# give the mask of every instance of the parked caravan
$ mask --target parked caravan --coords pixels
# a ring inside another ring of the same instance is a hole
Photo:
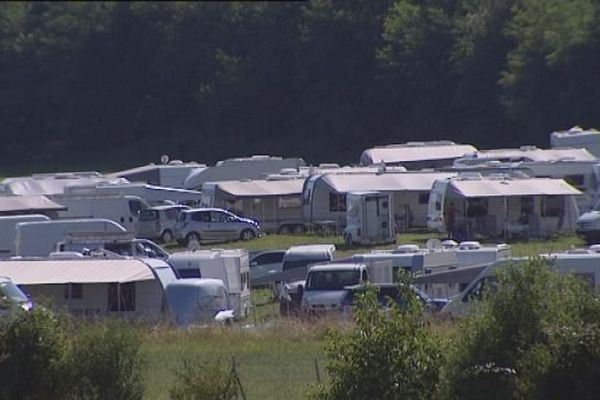
[[[121,178],[113,178],[102,175],[97,172],[94,171],[90,172],[84,172],[50,173],[34,174],[30,176],[5,178],[0,184],[0,192],[17,195],[46,195],[50,196],[63,194],[66,187],[77,185],[93,185],[99,183],[122,183],[127,181]]]
[[[283,177],[254,180],[211,182],[202,185],[202,206],[207,207],[216,207],[229,210],[238,215],[253,219],[259,222],[262,230],[269,233],[304,233],[307,229],[302,217],[302,190],[304,179],[288,178]]]
[[[250,272],[248,251],[239,249],[233,250],[204,250],[180,252],[173,253],[169,258],[169,262],[182,278],[210,278],[222,280],[228,293],[234,312],[235,318],[246,318],[251,307],[250,288]]]
[[[600,131],[593,129],[587,129],[585,130],[578,126],[575,126],[570,129],[565,131],[558,131],[550,133],[550,144],[552,148],[584,148],[590,152],[595,158],[600,158]]]
[[[41,298],[50,299],[53,305],[59,308],[63,308],[76,315],[141,317],[152,319],[161,318],[166,310],[164,290],[167,285],[175,280],[175,276],[170,266],[166,262],[155,260],[125,259],[97,259],[88,257],[56,260],[49,259],[31,260],[12,260],[0,261],[0,275],[9,277],[35,300]]]
[[[65,239],[57,244],[57,252],[80,252],[84,253],[105,250],[121,256],[127,256],[141,258],[156,258],[166,260],[171,256],[167,251],[148,239],[135,238],[133,234],[129,232],[98,232],[94,233],[86,232],[74,232],[68,234]]]
[[[138,222],[140,212],[149,207],[145,201],[136,196],[111,195],[93,196],[78,196],[63,195],[54,197],[59,203],[67,207],[67,210],[59,212],[59,219],[92,218],[105,218],[117,222],[131,232],[135,232],[136,226]]]
[[[428,142],[409,142],[402,144],[394,144],[383,146],[374,147],[363,151],[360,160],[361,165],[365,166],[382,163],[386,165],[401,165],[411,170],[417,170],[425,168],[436,168],[451,165],[454,159],[461,157],[465,154],[474,152],[477,149],[471,145],[457,144],[451,141],[432,141]]]
[[[45,196],[41,195],[0,195],[0,216],[9,216],[29,214],[44,214],[51,218],[55,218],[58,216],[58,212],[66,209],[65,207],[52,201]]]
[[[16,247],[15,251],[17,256],[35,256],[46,257],[52,252],[56,251],[58,243],[65,241],[69,234],[77,232],[97,233],[108,232],[126,232],[125,228],[119,224],[111,220],[105,219],[73,219],[71,220],[59,220],[27,222],[21,222],[16,224]]]
[[[391,194],[371,191],[365,192],[349,192],[346,199],[347,203],[346,222],[346,227],[343,235],[345,243],[350,247],[356,244],[365,245],[396,243],[396,234],[394,222],[392,198]]]
[[[584,148],[546,149],[537,148],[536,146],[522,146],[518,148],[512,148],[483,150],[467,153],[453,161],[453,166],[458,167],[464,167],[480,165],[494,161],[506,163],[523,162],[539,162],[574,161],[596,161],[596,157]]]
[[[230,320],[229,315],[233,314],[232,307],[227,290],[222,280],[218,279],[202,278],[189,278],[177,280],[166,287],[166,292],[167,302],[177,325],[184,326],[196,324],[204,324],[219,321],[226,322]],[[224,320],[219,316],[224,314],[226,315]]]
[[[164,243],[169,243],[173,241],[175,237],[175,225],[180,212],[189,209],[189,206],[177,205],[164,205],[147,208],[141,211],[136,229],[137,237],[152,239],[152,240],[159,239]]]
[[[39,214],[32,214],[29,215],[0,216],[0,258],[7,258],[16,255],[16,225],[21,222],[49,221],[51,219],[45,215]]]
[[[248,179],[263,179],[266,175],[279,173],[282,169],[291,168],[297,169],[306,165],[302,158],[286,158],[263,155],[255,155],[247,158],[236,158],[219,161],[215,166],[211,166],[207,168],[198,168],[192,171],[185,180],[184,184],[185,188],[199,190],[205,182],[210,182],[228,181]]]
[[[201,195],[200,191],[152,185],[143,183],[101,183],[87,186],[79,185],[70,186],[65,189],[64,194],[68,196],[108,196],[123,195],[136,196],[142,199],[149,205],[182,204],[193,206],[201,203]]]
[[[392,197],[394,224],[397,232],[404,232],[412,229],[427,227],[427,211],[429,195],[434,180],[455,176],[455,173],[425,172],[382,172],[380,173],[334,174],[313,175],[305,181],[303,188],[303,215],[306,222],[314,224],[322,224],[327,222],[335,225],[337,231],[341,234],[346,223],[346,214],[347,208],[346,199],[348,192],[361,191],[376,191],[384,193],[390,193]]]
[[[561,179],[537,178],[514,179],[503,175],[482,177],[478,174],[464,174],[455,178],[437,180],[433,185],[429,199],[428,216],[428,224],[430,229],[446,233],[453,237],[468,239],[478,237],[547,237],[562,233],[574,232],[578,213],[575,197],[582,193]]]
[[[150,164],[108,174],[107,177],[118,178],[123,178],[130,182],[142,182],[151,185],[173,188],[184,188],[184,181],[193,170],[197,170],[207,168],[206,164],[201,164],[194,162],[183,162],[180,160],[169,160],[165,156],[164,163],[158,164],[150,163]]]

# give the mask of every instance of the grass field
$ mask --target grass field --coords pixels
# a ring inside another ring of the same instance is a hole
[[[318,365],[321,378],[326,380],[324,348],[326,344],[325,333],[328,328],[339,329],[340,325],[334,321],[320,321],[316,324],[278,318],[278,306],[272,301],[267,291],[256,291],[253,295],[255,312],[249,319],[246,326],[241,325],[228,329],[214,328],[189,331],[159,330],[143,335],[143,351],[148,361],[147,378],[148,386],[147,399],[167,399],[169,387],[173,379],[173,373],[182,357],[194,355],[210,361],[231,362],[231,356],[235,357],[238,373],[248,399],[284,399],[288,400],[303,399],[310,384],[316,382],[315,359]],[[251,251],[274,249],[285,249],[293,245],[317,243],[331,243],[337,246],[336,256],[340,257],[377,248],[393,248],[397,245],[369,247],[347,248],[339,236],[314,236],[308,235],[270,235],[247,242],[222,243],[201,246],[205,248],[246,248]],[[543,241],[522,241],[509,243],[515,256],[528,256],[582,246],[584,242],[574,236],[564,236],[555,239]],[[433,235],[429,234],[403,234],[398,236],[398,243],[414,243],[423,244]],[[183,250],[168,245],[168,250]]]

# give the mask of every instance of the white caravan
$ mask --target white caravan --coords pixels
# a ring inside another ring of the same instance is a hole
[[[345,243],[350,247],[356,244],[364,245],[396,243],[396,235],[393,217],[393,207],[391,194],[372,191],[364,192],[348,192],[346,199],[347,204],[346,219],[346,227],[343,235]]]
[[[59,243],[64,242],[69,235],[77,232],[96,233],[111,232],[113,233],[126,232],[125,228],[112,220],[104,219],[74,219],[70,220],[62,220],[22,222],[16,224],[16,245],[15,252],[17,256],[22,256],[27,257],[32,256],[47,257],[50,253],[55,252]]]
[[[436,168],[451,165],[454,159],[461,157],[465,154],[476,151],[475,147],[471,145],[457,144],[451,141],[431,141],[427,142],[409,142],[402,144],[393,144],[385,146],[380,146],[364,150],[361,156],[360,163],[365,166],[382,163],[386,165],[401,165],[409,169],[414,170],[426,168]]]
[[[18,195],[58,195],[63,194],[66,187],[76,185],[91,185],[99,183],[122,183],[127,181],[121,178],[112,178],[93,171],[91,172],[44,173],[42,174],[34,174],[30,176],[22,177],[13,177],[4,179],[0,184],[0,192]]]
[[[136,196],[110,195],[93,196],[65,195],[54,196],[54,200],[67,207],[67,211],[59,211],[59,219],[90,218],[104,218],[117,222],[131,232],[135,232],[141,210],[148,208],[148,204],[143,200]]]
[[[301,234],[307,230],[302,214],[302,196],[303,178],[289,177],[284,175],[257,180],[226,181],[205,183],[202,187],[202,206],[223,208],[243,217],[250,218],[259,222],[262,230],[269,233],[276,233],[284,234],[292,232]]]
[[[147,184],[173,188],[184,188],[184,181],[193,170],[207,168],[206,164],[201,164],[194,162],[183,162],[180,160],[168,160],[168,157],[163,156],[162,163],[158,164],[150,163],[150,164],[112,173],[107,175],[108,177],[119,178],[124,178],[131,182],[142,182]]]
[[[33,214],[31,215],[25,215],[3,216],[0,217],[0,258],[7,258],[16,255],[16,225],[21,222],[48,221],[51,219],[43,214]]]
[[[250,157],[229,159],[217,162],[215,166],[211,166],[207,168],[197,168],[191,172],[184,182],[185,188],[199,190],[205,182],[211,182],[226,181],[248,179],[260,179],[264,178],[269,174],[274,174],[279,173],[282,169],[291,168],[298,169],[306,165],[302,158],[286,158],[263,155],[255,155]]]
[[[166,296],[172,316],[175,320],[176,324],[182,326],[215,322],[228,322],[232,317],[233,312],[227,290],[222,280],[218,279],[202,278],[177,279],[166,287]]]
[[[239,249],[233,250],[212,249],[214,250],[205,250],[178,252],[171,254],[168,260],[169,262],[182,278],[210,278],[222,280],[227,290],[234,312],[236,318],[247,318],[251,305],[249,276],[250,278],[249,260],[248,251]]]
[[[583,279],[593,287],[597,287],[600,283],[600,253],[593,250],[576,250],[563,253],[540,254],[540,258],[548,260],[549,267],[554,268],[563,273],[571,273]],[[485,291],[498,284],[496,274],[499,269],[511,265],[520,264],[526,261],[526,258],[516,258],[496,262],[488,266],[468,285],[464,291],[454,298],[443,308],[442,312],[454,315],[461,315],[469,313],[474,303],[481,300]]]
[[[433,185],[429,199],[428,216],[428,225],[430,229],[463,239],[481,237],[545,237],[574,232],[578,213],[575,197],[582,193],[561,179],[539,178],[514,178],[503,175],[483,177],[479,174],[462,174],[455,178],[437,180]],[[454,226],[447,226],[447,217],[453,213]],[[452,228],[454,232],[447,232],[448,228]]]
[[[575,126],[570,129],[565,131],[558,131],[550,133],[550,143],[552,148],[563,148],[567,147],[574,148],[585,148],[596,157],[600,159],[600,131],[593,129],[589,129],[585,130],[578,126]]]

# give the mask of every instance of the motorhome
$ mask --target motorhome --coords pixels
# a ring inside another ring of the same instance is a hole
[[[504,175],[495,176],[491,175],[484,177],[479,174],[462,174],[458,177],[434,181],[428,207],[428,225],[430,229],[462,239],[488,238],[527,237],[545,237],[574,232],[578,212],[575,197],[582,193],[561,179],[541,178],[515,178]]]
[[[411,170],[416,170],[426,168],[436,168],[451,165],[454,159],[461,157],[465,154],[474,152],[477,149],[471,145],[457,144],[451,141],[431,141],[427,142],[409,142],[402,144],[394,144],[383,146],[374,147],[363,151],[360,158],[360,163],[365,166],[382,163],[386,165],[401,165]]]
[[[212,250],[204,250],[180,252],[172,253],[168,260],[169,262],[182,278],[210,278],[222,280],[228,293],[234,312],[235,318],[247,318],[251,305],[250,286],[249,256],[246,250],[237,249],[233,250],[214,249]]]
[[[449,178],[457,174],[449,172],[402,172],[383,170],[379,173],[321,174],[313,175],[305,181],[303,188],[303,214],[305,222],[317,224],[327,221],[335,225],[335,230],[341,234],[346,224],[347,193],[357,191],[376,191],[384,193],[390,193],[392,197],[394,223],[397,233],[427,227],[427,211],[429,195],[433,182],[438,179]]]
[[[16,224],[16,243],[15,252],[17,256],[36,256],[45,257],[56,250],[58,244],[66,240],[68,235],[76,232],[97,233],[110,232],[115,233],[126,232],[125,228],[119,224],[111,220],[105,219],[87,219],[58,220],[44,221],[20,222]]]
[[[302,217],[302,196],[303,178],[281,176],[279,177],[270,177],[266,179],[210,182],[202,185],[202,207],[216,207],[229,210],[237,215],[250,218],[259,222],[262,230],[268,233],[277,233],[281,234],[294,233],[303,233],[308,229]]]
[[[305,161],[301,158],[286,158],[263,155],[254,155],[250,157],[229,159],[217,162],[216,165],[205,168],[198,168],[192,171],[185,180],[184,184],[185,188],[198,190],[201,189],[203,184],[207,182],[213,182],[237,180],[250,179],[261,179],[270,174],[274,174],[286,168],[299,168],[305,166]]]
[[[58,215],[59,219],[92,218],[105,218],[117,222],[131,232],[135,232],[141,211],[149,207],[145,201],[136,196],[112,195],[89,196],[69,195],[59,195],[52,197],[58,202],[68,209],[64,211],[59,211]]]
[[[31,215],[25,215],[3,216],[0,217],[0,258],[7,258],[16,255],[16,225],[21,222],[48,221],[51,219],[44,214],[33,214]]]
[[[496,272],[500,269],[512,265],[522,264],[527,261],[527,258],[521,257],[519,258],[512,258],[495,262],[489,265],[457,296],[451,299],[449,303],[442,309],[442,312],[454,315],[462,315],[470,312],[474,303],[482,299],[485,292],[489,287],[497,284]],[[600,285],[600,253],[592,249],[578,249],[573,251],[568,251],[564,253],[558,253],[540,254],[541,258],[547,260],[549,267],[554,268],[560,272],[565,273],[571,273],[584,279],[593,287]]]
[[[593,129],[585,129],[585,130],[578,126],[574,126],[568,130],[562,131],[555,131],[550,134],[550,144],[552,148],[584,148],[597,158],[600,158],[600,131]]]
[[[346,200],[347,204],[346,209],[346,227],[343,235],[345,243],[350,247],[355,244],[364,245],[396,243],[396,232],[394,222],[392,198],[391,194],[372,191],[364,192],[348,192]]]

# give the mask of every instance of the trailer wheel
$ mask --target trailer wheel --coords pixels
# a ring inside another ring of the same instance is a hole
[[[171,231],[169,230],[165,230],[161,236],[161,241],[164,243],[169,243],[173,241],[173,235]]]
[[[295,225],[294,228],[294,233],[297,234],[304,234],[306,231],[306,229],[304,225]]]

